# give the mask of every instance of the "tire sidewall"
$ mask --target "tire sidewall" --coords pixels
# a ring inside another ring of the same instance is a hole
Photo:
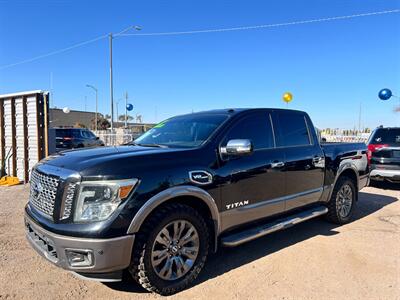
[[[337,217],[341,224],[342,223],[348,223],[352,218],[354,210],[354,208],[356,204],[357,197],[357,193],[356,188],[352,180],[345,178],[345,179],[341,181],[334,196],[335,208]],[[350,186],[350,187],[352,191],[352,201],[350,210],[349,214],[345,217],[342,217],[339,212],[337,206],[337,200],[338,202],[337,194],[341,189],[341,188],[346,185]]]
[[[162,220],[154,229],[150,234],[144,247],[144,251],[142,257],[147,277],[152,284],[160,290],[167,290],[162,293],[170,293],[168,291],[181,290],[187,286],[193,281],[193,277],[197,277],[203,266],[208,253],[208,231],[204,221],[200,220],[195,214],[191,214],[184,212],[175,212]],[[160,278],[154,270],[151,261],[152,248],[154,241],[161,230],[168,224],[179,219],[184,220],[191,223],[197,230],[199,237],[199,252],[195,262],[191,270],[181,278],[170,281]]]

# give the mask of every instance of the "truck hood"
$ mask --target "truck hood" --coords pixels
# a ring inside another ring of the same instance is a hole
[[[63,168],[79,172],[95,168],[101,168],[111,163],[129,161],[133,159],[137,160],[141,157],[152,155],[173,153],[183,151],[187,151],[187,149],[173,148],[161,148],[153,147],[133,146],[127,146],[105,147],[90,148],[79,150],[73,150],[61,152],[50,156],[40,162],[51,165],[56,167]],[[121,164],[120,167],[124,167]]]

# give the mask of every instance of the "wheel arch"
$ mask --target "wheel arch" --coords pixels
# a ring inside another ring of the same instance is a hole
[[[344,163],[346,164],[342,164],[339,168],[330,192],[329,194],[328,201],[331,197],[334,189],[337,183],[338,179],[345,176],[353,180],[356,190],[358,193],[359,186],[359,174],[357,168],[353,164],[349,163]],[[357,192],[356,195],[356,202],[358,199],[358,194]]]
[[[140,231],[140,229],[144,222],[151,214],[156,209],[163,205],[170,203],[181,203],[192,207],[199,211],[205,218],[205,220],[211,231],[210,234],[212,245],[215,252],[217,249],[217,241],[220,231],[220,217],[217,205],[209,193],[202,189],[194,186],[179,186],[170,188],[159,193],[151,198],[141,207],[132,220],[127,231],[128,234],[134,234]]]

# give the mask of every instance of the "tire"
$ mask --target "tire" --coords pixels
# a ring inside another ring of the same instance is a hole
[[[164,295],[171,295],[183,290],[192,284],[202,269],[207,258],[209,247],[209,230],[202,216],[195,209],[182,204],[174,203],[162,207],[156,210],[145,222],[135,239],[135,243],[132,254],[132,259],[129,270],[133,278],[144,288],[149,291]],[[168,246],[163,244],[169,239],[165,233],[166,229],[171,241],[176,228],[179,234],[180,231],[179,243]],[[197,248],[196,252],[188,249],[196,249]],[[181,267],[178,273],[178,264]],[[156,253],[163,253],[157,256]],[[184,241],[189,238],[189,242]],[[173,271],[163,271],[169,269]],[[184,254],[186,250],[188,254]],[[197,252],[197,256],[193,254]]]
[[[356,188],[353,180],[345,176],[338,179],[333,191],[330,199],[327,204],[328,212],[326,215],[326,219],[331,222],[337,224],[345,224],[351,221],[355,206],[356,205],[357,195],[358,192]]]

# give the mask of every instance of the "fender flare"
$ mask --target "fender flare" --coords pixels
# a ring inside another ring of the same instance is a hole
[[[356,166],[350,162],[346,161],[348,162],[342,162],[339,167],[334,181],[331,187],[328,198],[327,197],[328,201],[329,201],[332,195],[333,191],[334,188],[337,182],[337,181],[344,171],[351,169],[355,174],[357,179],[356,186],[358,190],[359,182],[359,174],[358,170]]]
[[[212,218],[214,223],[215,239],[219,236],[220,230],[220,216],[218,208],[215,201],[211,196],[211,195],[204,190],[198,187],[193,186],[183,185],[169,188],[159,193],[152,197],[141,207],[132,220],[126,234],[133,234],[137,233],[145,220],[153,210],[163,203],[169,200],[177,197],[186,196],[190,196],[195,197],[204,202],[208,207]]]

